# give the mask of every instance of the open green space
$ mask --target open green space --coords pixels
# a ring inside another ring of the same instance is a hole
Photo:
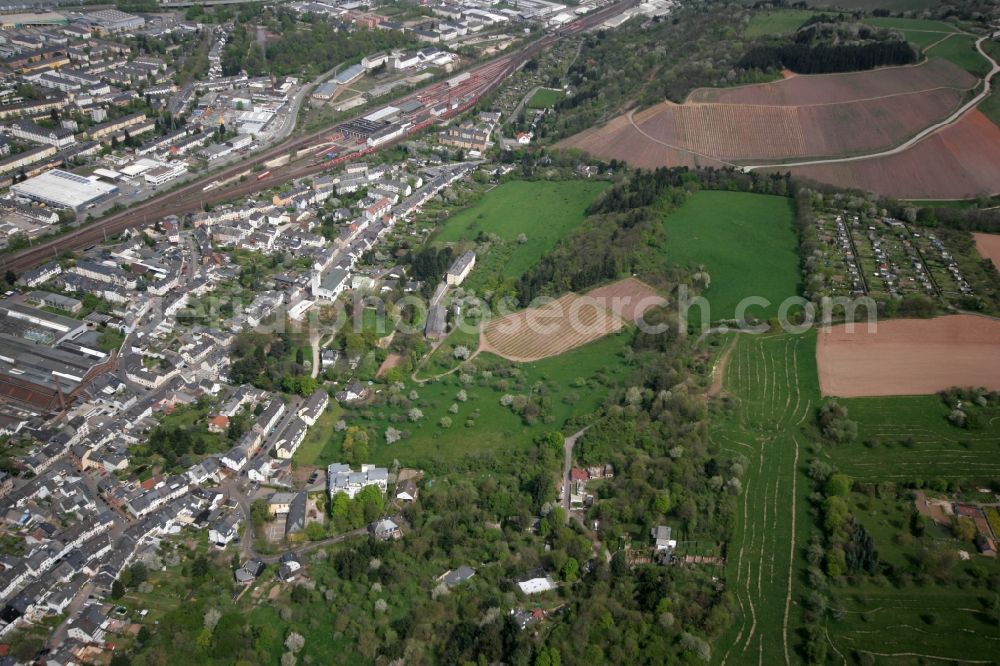
[[[903,31],[925,31],[943,33],[959,32],[960,28],[949,22],[925,19],[920,19],[889,17],[871,17],[863,19],[865,23],[879,27],[896,29]]]
[[[526,103],[528,108],[540,109],[552,107],[564,97],[564,93],[562,90],[550,88],[539,88]]]
[[[925,54],[929,57],[936,57],[948,60],[975,75],[981,77],[987,74],[991,70],[988,62],[978,51],[975,46],[976,38],[970,35],[952,35],[931,48],[926,50]]]
[[[938,396],[923,396],[843,399],[837,401],[848,409],[849,418],[858,423],[858,436],[854,443],[824,448],[823,457],[854,479],[870,482],[887,481],[901,483],[939,479],[987,483],[1000,477],[1000,421],[999,414],[988,413],[978,416],[979,427],[968,429],[953,426],[948,422],[949,408]]]
[[[741,300],[750,297],[762,297],[771,302],[768,306],[752,305],[746,309],[746,316],[765,319],[775,316],[782,300],[797,294],[800,279],[797,237],[793,227],[793,212],[791,199],[775,196],[715,191],[703,191],[696,194],[683,205],[665,218],[667,237],[667,259],[674,263],[695,267],[703,266],[710,277],[710,284],[702,293],[711,308],[710,321],[733,319]],[[703,315],[694,305],[690,311],[691,321],[700,321]]]
[[[1000,95],[990,92],[992,93],[979,104],[978,109],[990,119],[995,124],[1000,126]]]
[[[905,489],[885,489],[873,494],[854,492],[848,497],[851,514],[872,536],[885,572],[909,572],[890,575],[890,582],[880,576],[853,584],[831,601],[834,611],[827,625],[831,640],[841,652],[868,651],[879,654],[912,653],[957,660],[989,660],[996,654],[990,638],[996,636],[995,593],[980,587],[987,577],[1000,578],[1000,564],[997,560],[978,555],[971,541],[958,539],[949,527],[929,520],[922,521],[919,537],[913,534],[914,495]],[[959,550],[972,554],[968,561],[958,559]],[[914,659],[894,659],[885,663],[912,663]],[[929,492],[929,497],[941,497],[939,493]]]
[[[441,470],[483,454],[497,454],[498,459],[507,451],[526,449],[538,433],[572,427],[569,420],[592,413],[603,401],[610,387],[630,371],[631,363],[626,360],[631,331],[611,335],[562,355],[532,363],[515,364],[491,355],[481,355],[458,372],[422,384],[407,380],[402,387],[382,387],[371,404],[346,409],[342,416],[348,426],[356,426],[368,432],[372,463],[389,465],[396,459],[405,466],[421,467],[428,470]],[[323,464],[344,459],[344,433],[332,432],[314,464]],[[539,409],[529,408],[530,416],[517,414],[512,407],[500,403],[505,395],[522,396]],[[396,443],[387,443],[385,433],[390,426],[402,432],[402,438]],[[410,412],[417,408],[422,416],[416,421],[410,420]],[[441,425],[442,418],[450,419],[451,425]],[[458,396],[463,390],[466,398],[463,402]]]
[[[804,464],[808,440],[801,430],[812,421],[819,398],[818,380],[815,362],[815,331],[800,335],[738,335],[730,344],[732,349],[724,375],[724,390],[732,399],[732,408],[717,407],[718,413],[712,415],[711,441],[723,455],[744,464],[743,487],[727,552],[725,575],[727,592],[736,597],[737,609],[730,631],[721,638],[714,650],[716,658],[728,663],[803,663],[797,629],[801,608],[795,601],[802,592],[803,561],[795,558],[809,527],[808,487],[799,471]]]
[[[456,326],[419,368],[416,373],[416,377],[421,380],[428,379],[451,371],[465,361],[455,355],[456,348],[464,347],[471,354],[475,353],[479,345],[479,321],[467,321],[461,326]]]
[[[792,9],[776,9],[756,13],[752,16],[745,33],[746,37],[753,38],[775,35],[782,35],[795,32],[804,22],[818,13],[812,10]]]
[[[477,256],[477,263],[465,286],[475,288],[499,279],[515,279],[531,267],[565,235],[584,220],[586,209],[609,184],[603,181],[570,180],[566,181],[512,181],[504,183],[491,190],[473,205],[446,220],[432,240],[440,244],[461,244],[470,247],[477,239],[495,235],[500,242],[492,242],[482,256]],[[523,234],[522,243],[517,239]]]
[[[336,401],[331,399],[330,404],[314,425],[308,429],[306,436],[294,456],[294,462],[298,464],[311,465],[316,463],[334,432],[335,423],[342,417],[343,410]]]
[[[806,0],[809,6],[819,9],[826,9],[835,8],[840,9],[869,11],[877,9],[884,9],[892,11],[910,11],[928,9],[939,6],[939,0]]]

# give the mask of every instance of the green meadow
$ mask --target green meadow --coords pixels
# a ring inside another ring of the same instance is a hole
[[[588,207],[610,184],[605,181],[570,180],[566,181],[509,181],[490,190],[474,204],[447,219],[431,239],[433,243],[458,245],[462,249],[473,247],[480,234],[497,236],[501,241],[490,244],[483,256],[477,256],[477,263],[465,286],[476,289],[492,284],[499,280],[517,278],[537,263],[544,253],[552,249],[559,240],[583,221]]]
[[[678,209],[665,218],[667,238],[667,259],[674,263],[694,267],[703,266],[710,276],[710,286],[701,293],[710,304],[712,321],[734,318],[738,304],[746,297],[762,297],[771,302],[766,306],[754,305],[746,310],[747,316],[765,319],[776,316],[782,300],[799,292],[799,262],[792,204],[789,198],[775,196],[715,191],[703,191],[696,194]],[[691,307],[691,321],[700,321],[701,314],[696,307]]]

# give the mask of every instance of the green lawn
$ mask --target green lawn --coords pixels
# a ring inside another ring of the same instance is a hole
[[[789,9],[776,9],[753,14],[744,34],[749,38],[756,38],[764,36],[781,35],[793,33],[807,20],[818,13],[811,10]]]
[[[335,400],[331,399],[328,409],[324,412],[313,426],[308,429],[306,436],[293,458],[295,463],[307,465],[313,465],[322,453],[329,439],[333,436],[335,423],[342,417],[343,410]]]
[[[611,386],[632,370],[622,356],[631,338],[631,331],[611,335],[562,355],[532,363],[514,364],[490,355],[476,357],[474,370],[467,374],[465,384],[459,372],[420,385],[408,379],[399,395],[407,401],[403,404],[381,404],[346,409],[343,415],[349,426],[359,426],[369,431],[372,443],[370,462],[389,465],[396,459],[403,465],[441,471],[468,460],[477,460],[484,454],[497,454],[496,465],[506,451],[526,448],[538,433],[566,428],[569,419],[589,415],[600,405]],[[510,408],[499,404],[504,394],[528,395],[545,401],[547,408],[534,424],[527,425]],[[326,464],[341,458],[342,433],[331,433],[315,464]],[[388,445],[383,434],[391,426],[406,433],[401,441]],[[420,409],[424,417],[415,423],[407,419],[409,409]],[[453,419],[450,427],[440,426],[441,417]],[[468,396],[464,403],[456,398],[463,388]],[[376,399],[381,400],[388,389],[382,386]],[[458,405],[457,414],[448,411],[452,404]],[[409,400],[410,391],[416,391],[417,399]]]
[[[997,560],[977,555],[971,542],[957,540],[948,528],[928,521],[923,537],[912,538],[909,527],[915,501],[911,493],[904,490],[898,493],[886,492],[875,496],[854,492],[849,496],[851,512],[871,535],[878,548],[880,562],[898,570],[906,570],[927,551],[943,557],[923,578],[910,578],[891,584],[869,580],[850,585],[835,595],[830,604],[836,610],[826,624],[831,640],[841,651],[904,652],[966,660],[993,660],[995,653],[990,638],[996,636],[996,625],[990,614],[995,594],[978,588],[985,575],[1000,575],[1000,564]],[[973,555],[968,562],[959,561],[955,555],[961,549]],[[941,497],[931,491],[931,497]]]
[[[904,482],[935,479],[976,481],[983,484],[1000,477],[1000,418],[995,419],[991,427],[988,421],[1000,414],[981,415],[982,428],[969,430],[953,427],[947,420],[949,409],[938,396],[916,396],[912,397],[859,398],[838,400],[848,408],[849,418],[859,423],[857,443],[825,448],[822,456],[853,478],[866,481],[881,481]]]
[[[527,102],[527,108],[539,109],[552,107],[563,98],[564,94],[563,90],[548,88],[539,88]]]
[[[451,331],[448,336],[442,343],[430,356],[419,369],[416,374],[417,379],[425,380],[452,370],[464,362],[454,356],[455,347],[464,347],[469,350],[470,354],[475,352],[479,345],[479,338],[478,321],[469,320]]]
[[[740,300],[751,296],[767,298],[771,303],[765,307],[755,305],[746,310],[746,314],[753,317],[768,318],[776,316],[780,301],[799,292],[799,259],[797,253],[798,240],[793,227],[793,207],[790,199],[776,196],[712,191],[699,192],[665,219],[667,238],[667,259],[672,262],[695,267],[703,265],[711,277],[710,286],[702,293],[711,305],[711,321],[733,318]],[[700,321],[702,315],[696,307],[691,307],[692,321]]]
[[[961,29],[950,22],[922,19],[915,19],[888,17],[872,17],[864,19],[864,23],[880,27],[897,29],[904,31],[930,31],[942,33],[953,32],[957,32]]]
[[[975,49],[975,37],[967,35],[954,35],[924,52],[930,57],[939,57],[950,61],[977,76],[981,77],[989,72],[990,66],[986,59]]]
[[[992,93],[979,104],[978,109],[990,119],[995,124],[1000,126],[1000,95],[990,92]]]
[[[820,398],[815,360],[815,331],[800,335],[772,334],[764,336],[740,334],[731,342],[732,348],[724,376],[724,389],[733,399],[734,408],[729,413],[720,409],[711,416],[711,442],[725,458],[745,458],[745,466],[732,537],[727,546],[725,581],[727,592],[737,599],[731,630],[713,646],[714,663],[751,664],[802,663],[798,630],[802,614],[800,599],[807,594],[804,560],[794,556],[807,541],[811,530],[808,494],[812,491],[800,471],[805,467],[809,442],[801,427],[810,423]]]
[[[457,244],[470,247],[480,234],[495,234],[502,242],[491,245],[484,256],[477,256],[477,264],[468,279],[467,286],[476,289],[500,279],[515,279],[529,269],[566,234],[582,222],[587,208],[608,185],[605,181],[570,180],[566,181],[512,181],[504,183],[489,191],[473,205],[446,220],[431,240],[440,244]],[[523,233],[527,241],[519,243],[517,239]]]

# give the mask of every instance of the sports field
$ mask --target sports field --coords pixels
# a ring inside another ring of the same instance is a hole
[[[488,192],[472,206],[450,217],[432,239],[434,243],[445,244],[475,241],[480,233],[498,235],[503,241],[503,247],[492,247],[485,257],[477,257],[477,264],[469,278],[473,286],[482,282],[476,276],[490,274],[504,278],[517,278],[531,267],[565,235],[584,220],[586,209],[609,184],[603,181],[570,180],[566,181],[512,181],[501,184]],[[518,242],[519,234],[524,234],[525,242]]]
[[[710,277],[710,286],[702,293],[711,306],[710,321],[734,318],[738,304],[746,297],[763,297],[771,303],[766,306],[754,305],[745,311],[749,317],[768,318],[776,315],[781,301],[798,293],[799,281],[797,239],[793,226],[793,211],[790,198],[742,193],[704,191],[698,193],[665,219],[667,238],[667,257],[670,262],[693,267],[704,266]],[[691,310],[692,321],[700,321],[703,315],[694,306]]]
[[[739,335],[729,343],[732,347],[724,376],[724,390],[738,402],[731,415],[714,418],[710,440],[729,456],[747,459],[732,537],[727,550],[726,590],[735,597],[738,609],[729,632],[719,641],[714,653],[725,664],[801,664],[797,631],[801,609],[803,560],[795,558],[811,528],[808,502],[809,486],[798,472],[805,463],[807,441],[799,429],[813,417],[820,397],[814,359],[815,332],[799,335]]]
[[[563,98],[564,94],[563,90],[548,88],[539,88],[527,102],[527,108],[540,109],[552,107]]]

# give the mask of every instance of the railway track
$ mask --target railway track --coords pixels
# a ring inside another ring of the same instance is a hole
[[[312,175],[343,163],[393,146],[438,121],[459,115],[473,106],[485,95],[491,92],[528,60],[564,37],[580,33],[637,4],[639,0],[622,0],[584,17],[555,33],[549,34],[523,46],[517,52],[501,56],[469,70],[470,78],[450,90],[445,82],[434,83],[395,100],[397,104],[413,99],[436,101],[457,97],[466,99],[456,108],[450,110],[437,119],[417,124],[398,139],[373,147],[350,152],[331,160],[314,161],[316,156],[310,151],[285,165],[270,169],[270,176],[262,180],[251,178],[239,183],[239,176],[247,171],[249,163],[243,162],[216,172],[209,173],[174,190],[141,203],[127,210],[116,213],[20,251],[0,256],[0,270],[18,273],[59,256],[67,250],[85,248],[131,228],[147,224],[171,215],[180,216],[202,210],[206,205],[244,196],[272,187],[277,183]],[[252,157],[249,164],[251,169],[282,156],[314,146],[327,138],[335,129],[331,126],[286,140]],[[205,190],[206,186],[216,182],[222,185]]]

